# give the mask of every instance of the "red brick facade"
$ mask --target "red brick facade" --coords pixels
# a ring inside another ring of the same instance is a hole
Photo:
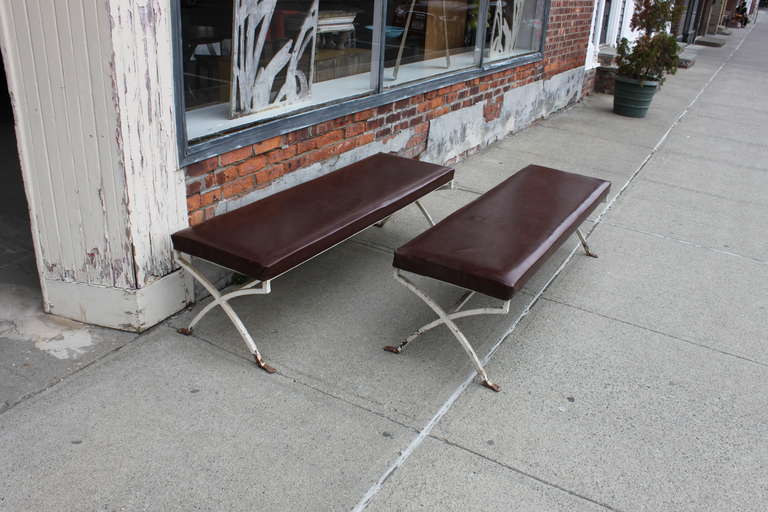
[[[279,136],[190,165],[187,169],[187,202],[190,224],[194,225],[213,216],[218,203],[265,187],[272,181],[288,173],[376,141],[388,141],[407,128],[414,132],[401,154],[415,158],[426,149],[431,119],[483,102],[483,113],[487,122],[500,117],[504,93],[514,88],[584,65],[593,7],[593,0],[552,0],[549,25],[544,51],[544,60],[439,89]]]
[[[571,69],[584,65],[591,27],[594,4],[594,0],[551,0],[547,38],[544,48],[544,79]]]

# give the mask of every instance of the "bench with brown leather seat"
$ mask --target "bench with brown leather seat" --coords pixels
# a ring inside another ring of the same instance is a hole
[[[587,254],[593,257],[579,226],[608,194],[611,184],[604,180],[534,165],[530,165],[395,251],[394,263],[396,278],[428,304],[440,318],[416,331],[398,346],[385,348],[397,354],[413,339],[429,329],[446,324],[467,352],[483,380],[485,386],[498,391],[498,386],[490,382],[476,354],[452,320],[478,314],[508,313],[509,301],[550,255],[573,233],[577,233]],[[446,312],[400,272],[406,271],[440,280],[469,290],[454,310]],[[474,291],[505,301],[504,307],[459,311]]]
[[[321,177],[291,188],[173,234],[172,239],[177,261],[213,295],[214,300],[202,309],[182,333],[189,334],[200,319],[215,306],[221,306],[240,333],[259,366],[268,371],[275,371],[265,364],[252,338],[227,301],[235,297],[269,293],[271,280],[374,224],[381,222],[402,208],[415,202],[432,225],[431,219],[419,201],[423,196],[452,181],[454,169],[387,154],[379,153]],[[240,289],[224,295],[194,267],[184,254],[194,256],[256,279]]]

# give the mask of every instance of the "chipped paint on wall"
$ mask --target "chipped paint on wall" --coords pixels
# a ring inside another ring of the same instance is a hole
[[[141,288],[158,278],[169,274],[174,268],[169,234],[187,225],[184,175],[178,164],[173,86],[172,43],[170,2],[159,0],[144,0],[133,2],[118,0],[108,0],[112,66],[116,86],[114,92],[115,108],[119,115],[116,137],[121,163],[126,179],[129,222],[126,237],[132,244],[136,287]]]
[[[431,121],[426,153],[421,158],[422,160],[435,163],[443,163],[449,161],[470,149],[484,144],[492,132],[498,131],[497,123],[486,123],[483,114],[483,104],[479,103],[470,107],[451,112]]]
[[[486,121],[483,114],[483,105],[479,104],[452,112],[431,121],[426,152],[421,156],[422,160],[437,163],[446,163],[472,149],[488,145],[512,133],[522,130],[538,119],[569,106],[580,98],[584,76],[584,68],[577,68],[555,75],[549,79],[534,82],[511,90],[504,94],[501,113],[497,119]]]

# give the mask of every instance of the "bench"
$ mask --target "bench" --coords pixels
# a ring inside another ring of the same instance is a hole
[[[399,345],[384,347],[388,352],[399,353],[418,336],[429,330],[444,324],[457,339],[471,360],[486,387],[499,392],[499,386],[490,381],[477,355],[464,334],[459,330],[454,321],[460,318],[485,314],[505,314],[509,312],[510,300],[543,263],[572,233],[576,232],[587,255],[595,257],[579,227],[600,202],[605,201],[611,184],[603,180],[534,165],[530,165],[396,250],[393,263],[395,278],[425,302],[437,314],[438,319],[419,328]],[[446,311],[402,273],[408,272],[446,282],[467,290],[455,306]],[[476,292],[504,301],[501,307],[460,310]]]
[[[193,319],[188,327],[178,330],[183,334],[190,335],[194,327],[207,313],[217,306],[221,307],[237,329],[259,367],[272,374],[276,370],[264,361],[252,337],[229,303],[232,299],[248,295],[270,294],[272,280],[375,224],[382,225],[393,213],[415,202],[430,224],[435,225],[419,198],[453,181],[454,169],[387,154],[380,153],[348,166],[175,233],[172,237],[175,260],[212,295],[213,299]],[[193,265],[189,255],[251,277],[252,281],[234,291],[224,294]]]

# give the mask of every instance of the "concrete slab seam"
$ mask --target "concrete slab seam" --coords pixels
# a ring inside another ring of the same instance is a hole
[[[764,173],[768,173],[768,169],[747,165],[740,163],[736,163],[720,158],[708,156],[703,156],[684,152],[671,147],[665,148],[665,152],[674,155],[682,155],[688,158],[710,162],[720,163],[731,166],[738,169],[747,169],[757,171]],[[716,121],[720,120],[717,118],[710,118]]]
[[[642,230],[623,224],[614,222],[604,221],[604,224],[615,228],[633,232],[689,246],[696,248],[710,251],[727,256],[741,258],[757,264],[768,265],[768,260],[763,260],[729,251],[715,247],[707,246],[686,240],[673,237],[653,232]]]
[[[363,512],[382,488],[384,484],[406,461],[415,450],[420,446],[436,425],[449,410],[477,376],[477,372],[473,368],[461,384],[451,395],[419,433],[388,468],[367,492],[352,510],[354,512]],[[576,244],[564,261],[550,278],[531,300],[517,317],[509,328],[496,342],[481,360],[482,365],[485,366],[498,349],[520,323],[530,312],[534,306],[553,282],[565,268],[582,244]]]
[[[751,33],[755,26],[754,23],[750,30],[704,84],[696,95],[689,103],[664,134],[643,161],[625,183],[614,197],[609,202],[595,221],[595,224],[588,234],[591,234],[604,217],[623,194],[661,147],[674,129],[682,120],[686,116],[690,109],[733,57]]]
[[[646,177],[641,177],[642,181],[666,187],[684,191],[694,194],[734,203],[745,205],[755,206],[761,208],[767,208],[763,204],[748,200],[736,199],[721,195],[708,192],[658,180]]]
[[[366,509],[373,499],[383,487],[384,483],[402,466],[414,451],[432,431],[434,427],[450,409],[459,397],[474,379],[477,373],[473,370],[456,390],[452,394],[406,448],[369,489],[353,509],[352,512],[361,512]],[[634,172],[624,184],[616,195],[605,206],[586,235],[587,239],[601,222],[604,217],[651,159],[666,140],[671,132],[680,122],[687,112],[735,54],[749,35],[748,33],[726,59],[718,68],[673,123]],[[501,336],[482,360],[484,366],[498,348],[513,331],[567,265],[581,245],[577,244],[573,248],[562,264],[544,285],[513,323],[509,330]]]
[[[457,183],[455,186],[455,189],[461,191],[469,193],[480,196],[484,193],[484,192]]]
[[[623,512],[622,510],[584,495],[577,493],[566,488],[520,469],[492,458],[488,456],[439,436],[429,435],[430,438],[471,454],[491,463],[555,489],[577,498],[594,504],[612,512]]]
[[[78,368],[74,371],[55,380],[42,388],[26,394],[13,402],[4,401],[2,406],[0,406],[0,415],[6,413],[20,404],[45,392],[55,387],[63,382],[98,363],[100,363],[110,356],[131,345],[144,334],[148,333],[162,326],[160,324],[141,334],[136,334],[123,344],[110,350],[102,355]]]
[[[363,406],[340,396],[336,395],[312,385],[297,378],[286,374],[279,370],[270,376],[271,378],[278,377],[282,378],[312,390],[329,398],[337,400],[343,403],[374,415],[393,423],[407,430],[418,432],[416,427],[390,417],[383,413]],[[253,367],[254,363],[251,356],[245,356],[233,350],[229,350],[198,334],[192,333],[187,338],[201,342],[215,349],[231,355],[244,362],[249,367]],[[364,396],[354,395],[361,399],[366,400]]]
[[[349,241],[356,245],[370,249],[383,254],[390,255],[394,252],[392,248],[378,243],[367,240],[353,239]]]
[[[632,327],[640,329],[655,334],[669,338],[691,345],[731,357],[763,367],[768,368],[768,363],[763,362],[740,355],[722,350],[672,334],[661,331],[622,319],[611,316],[557,299],[546,296],[543,300],[571,308],[582,312],[600,317],[610,321],[614,321]]]

